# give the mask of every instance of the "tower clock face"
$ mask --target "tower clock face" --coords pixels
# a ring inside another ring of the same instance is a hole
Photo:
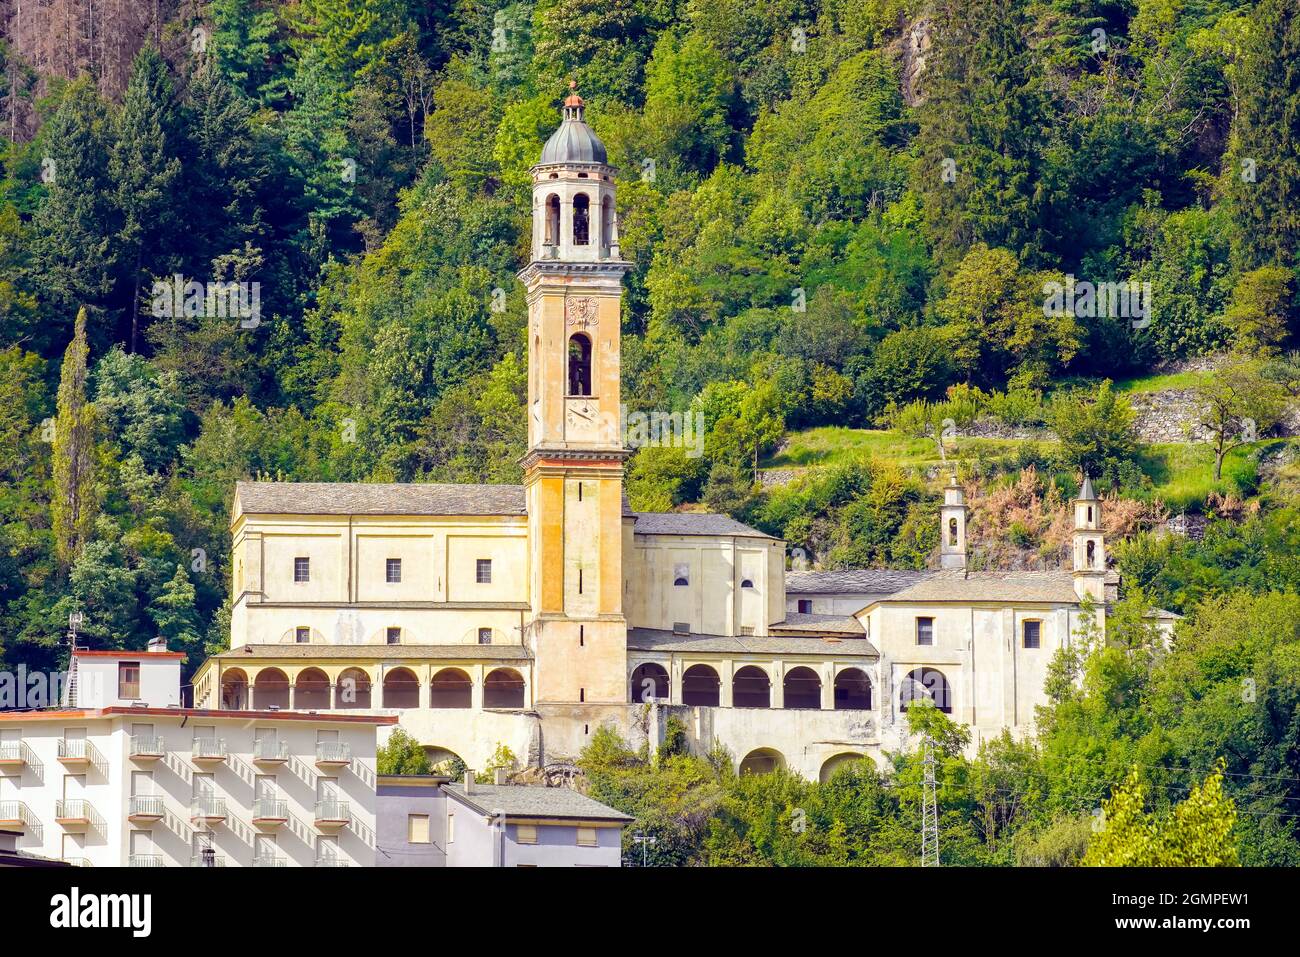
[[[566,441],[586,442],[596,441],[599,409],[596,403],[586,397],[570,398],[566,404]]]

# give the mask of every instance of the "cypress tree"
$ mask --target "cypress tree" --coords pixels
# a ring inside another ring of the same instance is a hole
[[[57,398],[57,415],[53,446],[53,468],[52,525],[55,536],[56,556],[62,569],[70,566],[91,536],[98,507],[94,453],[95,409],[87,400],[86,386],[88,349],[86,333],[87,310],[82,306],[76,318],[74,336],[64,355]]]

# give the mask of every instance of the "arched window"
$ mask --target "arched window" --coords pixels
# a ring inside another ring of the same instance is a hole
[[[455,668],[445,668],[435,674],[431,682],[430,705],[433,708],[463,709],[472,707],[472,683],[470,677],[463,670]]]
[[[585,333],[576,333],[569,339],[569,395],[574,396],[591,396],[591,361],[592,347],[590,338]]]
[[[523,708],[525,700],[525,684],[518,672],[508,668],[498,668],[487,675],[484,684],[484,708]]]
[[[337,682],[336,707],[340,709],[370,709],[372,700],[371,681],[366,672],[356,668],[349,668],[341,673]]]
[[[601,236],[601,244],[606,250],[616,242],[613,202],[609,196],[605,196],[602,200]]]
[[[682,694],[683,704],[688,706],[717,707],[720,702],[720,680],[716,671],[708,665],[696,664],[687,669],[682,675]]]
[[[1088,568],[1092,568],[1096,566],[1095,543],[1089,540],[1086,544],[1086,565]]]
[[[956,518],[949,518],[949,544],[955,547],[958,543],[958,523]]]
[[[383,708],[419,708],[419,683],[414,673],[407,668],[397,668],[385,675],[383,682]]]
[[[871,683],[865,672],[856,668],[846,668],[836,676],[834,687],[835,706],[836,710],[871,710]]]
[[[575,245],[584,246],[589,243],[589,198],[584,193],[578,193],[573,200],[573,241]]]
[[[273,707],[287,710],[289,706],[289,682],[284,672],[276,668],[268,668],[258,672],[254,682],[254,706],[257,711]]]
[[[752,580],[748,579],[743,579],[740,586],[743,589],[750,589],[754,588]]]
[[[550,246],[557,245],[560,231],[560,201],[557,195],[551,194],[546,201],[544,244]]]
[[[770,708],[770,679],[763,669],[750,665],[738,669],[733,676],[733,706],[737,708]]]
[[[801,666],[789,669],[783,680],[784,694],[784,708],[789,709],[817,709],[821,707],[821,686],[819,677],[811,668]]]
[[[644,663],[633,671],[631,679],[631,701],[637,703],[645,703],[651,698],[665,699],[669,697],[669,675],[664,667],[656,663]]]
[[[952,711],[952,698],[949,685],[944,675],[939,670],[928,668],[918,668],[908,674],[903,680],[900,692],[900,710],[906,712],[909,702],[915,700],[930,699],[940,711],[950,715]]]
[[[330,682],[325,673],[318,668],[308,668],[301,672],[296,679],[294,697],[295,710],[329,710],[331,705],[330,698]]]

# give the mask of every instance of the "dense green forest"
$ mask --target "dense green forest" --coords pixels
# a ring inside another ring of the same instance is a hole
[[[971,531],[976,564],[1054,564],[1063,553],[1065,503],[1083,469],[1097,477],[1128,600],[1189,615],[1175,655],[1149,655],[1137,624],[1125,644],[1074,664],[1084,691],[1059,688],[1041,745],[1005,745],[993,763],[972,765],[951,749],[952,781],[1007,774],[960,792],[971,861],[1008,862],[1057,823],[1120,785],[1130,766],[1176,768],[1144,779],[1161,803],[1181,798],[1223,758],[1246,862],[1294,862],[1298,715],[1290,674],[1300,642],[1300,475],[1295,444],[1273,428],[1299,393],[1300,13],[1294,0],[390,0],[168,0],[87,34],[79,0],[57,0],[45,25],[18,4],[0,4],[0,404],[0,662],[55,668],[71,612],[92,647],[138,647],[160,632],[196,662],[228,641],[228,512],[236,479],[517,482],[525,432],[525,307],[516,274],[528,252],[528,174],[573,79],[617,167],[622,252],[631,262],[623,315],[624,400],[630,411],[702,412],[705,454],[646,447],[629,464],[627,487],[634,507],[720,509],[782,537],[820,567],[925,566],[935,546],[938,467],[953,466],[977,495]],[[1190,387],[1206,410],[1197,442],[1147,445],[1133,432],[1133,383],[1183,374],[1211,359]],[[159,306],[156,284],[256,283],[258,310],[241,318]],[[1077,281],[1148,289],[1140,315],[1045,309],[1045,292]],[[1014,849],[997,836],[1011,811],[978,796],[1034,790],[1036,804]],[[945,441],[944,431],[985,418],[1047,438]],[[712,846],[717,861],[791,855],[744,828],[745,846]],[[1207,517],[1203,538],[1156,534],[1179,509]],[[762,818],[764,796],[733,783],[726,799]],[[640,757],[605,753],[592,776],[624,774]],[[763,483],[763,469],[794,462],[788,482]],[[880,791],[873,771],[842,786]],[[1250,702],[1234,703],[1246,676],[1259,685]]]

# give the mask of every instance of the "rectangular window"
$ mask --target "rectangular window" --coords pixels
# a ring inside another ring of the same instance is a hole
[[[408,833],[407,842],[411,844],[430,844],[429,819],[428,814],[408,814]]]
[[[446,843],[452,843],[455,839],[455,817],[454,813],[449,812],[447,818],[447,824]]]
[[[813,606],[812,600],[808,599],[800,599],[798,602],[798,612],[802,614],[811,614]]]
[[[918,645],[933,645],[934,641],[934,619],[931,617],[918,617],[916,620],[916,640]]]
[[[489,559],[478,559],[476,563],[476,582],[480,584],[487,584],[492,582],[492,561]]]
[[[296,643],[310,643],[310,629],[307,627],[297,627],[295,630],[295,639]]]
[[[400,583],[402,580],[402,563],[400,558],[390,558],[386,560],[386,583]]]
[[[529,844],[534,845],[538,843],[538,834],[536,825],[527,825],[521,824],[516,826],[516,843],[521,844]]]
[[[1041,627],[1041,622],[1036,620],[1026,620],[1023,624],[1023,643],[1025,648],[1030,649],[1036,649],[1040,647]]]
[[[140,662],[120,662],[118,668],[118,695],[119,699],[136,700],[140,698]]]
[[[492,643],[492,629],[485,627],[478,629],[478,643],[481,645],[487,645]]]
[[[401,643],[401,627],[388,627],[386,630],[386,640],[388,645],[396,645]]]
[[[296,557],[294,560],[294,579],[295,583],[304,583],[310,581],[310,559],[306,557]]]
[[[597,847],[597,833],[595,828],[589,827],[579,827],[577,830],[577,845],[585,847]]]

